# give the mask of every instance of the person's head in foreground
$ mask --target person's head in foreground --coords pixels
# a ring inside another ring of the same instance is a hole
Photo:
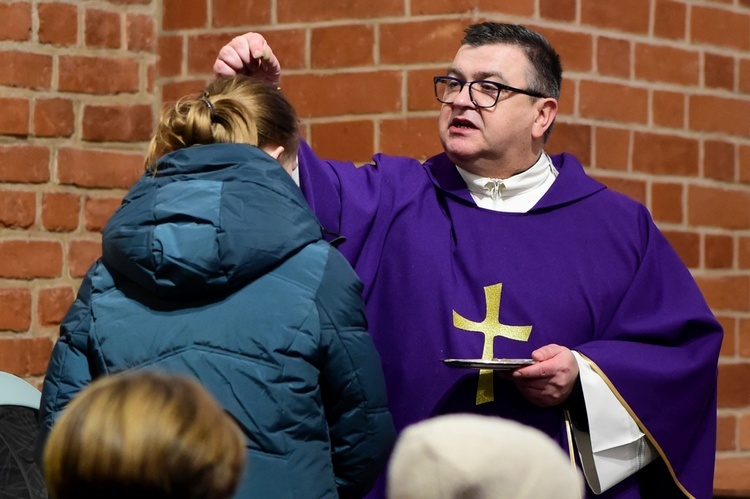
[[[400,435],[392,455],[388,470],[388,499],[580,499],[583,495],[583,482],[580,474],[556,443],[543,432],[516,422],[494,417],[466,414],[456,414],[433,418],[407,427]]]
[[[147,371],[139,371],[99,378],[76,396],[53,427],[44,450],[43,467],[49,491],[53,499],[112,498],[160,499],[165,498],[223,499],[233,497],[244,466],[245,442],[239,428],[200,384],[190,378]]]
[[[296,159],[299,143],[299,122],[295,111],[279,89],[265,82],[240,75],[229,77],[221,77],[209,84],[200,96],[186,97],[162,111],[155,135],[151,141],[145,163],[146,167],[156,172],[155,162],[165,154],[190,146],[226,143],[241,143],[258,147],[279,161],[289,173],[296,167]]]

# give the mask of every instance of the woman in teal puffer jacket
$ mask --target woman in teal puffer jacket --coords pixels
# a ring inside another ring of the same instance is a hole
[[[289,173],[294,170],[299,133],[296,115],[279,90],[262,82],[237,77],[213,82],[200,98],[184,100],[163,114],[147,160],[148,171],[131,189],[103,232],[103,255],[86,274],[77,298],[61,325],[61,335],[53,351],[43,386],[40,444],[67,403],[94,378],[129,369],[153,369],[193,375],[216,397],[242,428],[247,440],[247,466],[237,497],[278,498],[361,497],[370,487],[384,467],[396,433],[387,406],[380,360],[367,331],[361,284],[344,258],[323,238],[324,232]]]

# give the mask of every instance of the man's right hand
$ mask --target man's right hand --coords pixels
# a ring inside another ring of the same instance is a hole
[[[231,76],[237,74],[244,74],[268,82],[278,87],[282,67],[264,37],[258,33],[249,32],[243,35],[235,37],[230,43],[222,47],[213,66],[214,73],[218,76]]]

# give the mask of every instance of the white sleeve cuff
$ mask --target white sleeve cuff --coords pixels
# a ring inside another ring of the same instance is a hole
[[[583,467],[583,471],[589,485],[594,493],[600,494],[647,465],[657,457],[657,453],[636,423],[604,381],[577,352],[573,352],[579,367],[579,376],[583,390],[589,429],[588,434],[574,427],[573,432]]]

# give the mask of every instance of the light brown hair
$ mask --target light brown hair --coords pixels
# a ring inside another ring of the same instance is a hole
[[[150,499],[165,498],[220,499],[232,497],[239,483],[245,460],[245,440],[238,426],[199,383],[191,378],[148,371],[138,371],[132,373],[108,376],[95,381],[74,398],[53,428],[44,450],[44,472],[50,494],[54,499],[67,499],[92,497]]]
[[[161,156],[185,147],[218,143],[244,143],[259,147],[272,146],[283,146],[285,150],[279,159],[282,164],[289,158],[296,157],[299,143],[299,122],[295,111],[279,89],[264,82],[241,75],[222,77],[209,84],[201,95],[183,98],[171,107],[162,111],[155,135],[151,141],[145,163],[148,169],[155,171],[155,163]]]

